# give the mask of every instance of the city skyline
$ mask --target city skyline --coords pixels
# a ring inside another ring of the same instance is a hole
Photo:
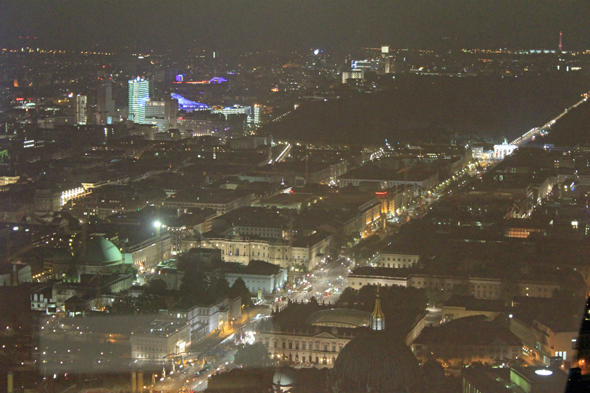
[[[34,37],[42,45],[63,48],[143,51],[156,50],[184,51],[199,48],[227,51],[238,45],[247,50],[294,50],[312,46],[341,50],[357,46],[378,46],[386,43],[397,47],[436,48],[486,47],[491,48],[557,48],[562,31],[564,50],[577,50],[590,48],[590,32],[584,26],[590,15],[587,5],[582,0],[560,3],[551,1],[495,2],[448,0],[414,2],[373,0],[367,1],[350,0],[345,3],[334,1],[237,1],[233,2],[183,1],[162,2],[149,0],[121,2],[106,1],[6,2],[0,5],[0,42],[5,46],[19,45],[19,37]]]

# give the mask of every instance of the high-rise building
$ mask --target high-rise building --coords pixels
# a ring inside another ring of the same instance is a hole
[[[382,46],[381,49],[381,53],[383,60],[383,69],[386,74],[390,73],[391,71],[389,52],[390,49],[389,46]]]
[[[178,104],[178,100],[170,98],[163,99],[149,99],[145,105],[145,120],[144,124],[150,124],[158,126],[158,132],[162,132],[166,131],[170,128],[176,127],[177,122]]]
[[[129,100],[128,119],[136,123],[145,124],[145,115],[146,103],[150,98],[150,81],[143,78],[138,77],[135,79],[129,80]]]
[[[104,125],[113,123],[113,117],[115,117],[115,103],[112,97],[112,81],[106,81],[101,83],[98,89],[97,97],[96,124]]]
[[[76,123],[82,125],[87,124],[87,96],[83,95],[77,95],[75,98],[75,109]]]
[[[262,108],[260,105],[256,104],[253,109],[253,122],[255,126],[258,126],[260,124],[261,118]]]

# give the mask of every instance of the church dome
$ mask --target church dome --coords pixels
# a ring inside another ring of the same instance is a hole
[[[80,258],[82,264],[97,265],[106,265],[120,263],[123,258],[121,253],[117,247],[110,241],[102,237],[94,237],[87,241],[85,253]]]
[[[378,286],[375,301],[375,308],[370,318],[370,330],[364,334],[359,335],[346,344],[338,356],[330,375],[330,387],[334,393],[360,393],[364,392],[381,393],[424,393],[423,375],[417,359],[412,352],[401,340],[385,330],[385,317],[381,309],[381,303]]]
[[[291,387],[295,385],[297,380],[297,373],[295,369],[288,366],[284,366],[277,369],[273,377],[273,385],[277,388],[284,388]]]
[[[422,366],[422,372],[424,377],[425,385],[427,392],[432,393],[437,393],[441,391],[445,383],[446,377],[445,371],[442,365],[437,361],[433,357],[425,362]]]
[[[424,389],[422,373],[418,361],[410,349],[400,340],[391,336],[391,333],[384,330],[371,330],[364,334],[357,336],[344,347],[337,358],[330,377],[331,385],[334,392],[342,393],[353,392],[357,393],[361,392],[416,393],[422,393]]]

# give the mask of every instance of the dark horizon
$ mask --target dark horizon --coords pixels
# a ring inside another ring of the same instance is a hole
[[[472,48],[557,49],[560,30],[564,35],[563,50],[582,50],[590,48],[590,32],[586,26],[590,16],[590,7],[583,1],[556,2],[547,0],[510,2],[471,0],[424,0],[411,2],[398,0],[295,1],[283,0],[257,0],[253,2],[230,0],[215,2],[196,0],[155,1],[151,0],[117,2],[112,0],[90,1],[33,1],[7,2],[0,5],[0,47],[13,47],[22,43],[17,37],[36,37],[40,46],[62,49],[96,48],[100,50],[180,51],[195,48],[222,50],[299,50],[311,47],[323,47],[337,50],[385,44],[400,47],[437,49]]]

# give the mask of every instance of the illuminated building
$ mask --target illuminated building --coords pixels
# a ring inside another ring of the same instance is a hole
[[[260,105],[256,104],[255,106],[254,104],[254,108],[253,113],[254,111],[253,117],[253,121],[254,125],[259,125],[261,120],[261,116],[262,108]]]
[[[227,323],[233,321],[241,316],[241,295],[234,298],[225,296],[213,301],[197,301],[197,304],[187,307],[175,307],[168,310],[168,317],[174,319],[186,321],[190,330],[190,341],[194,344],[208,335],[218,330],[222,330],[228,327]]]
[[[75,109],[76,123],[80,125],[84,125],[87,124],[87,96],[83,95],[77,95],[75,98]]]
[[[264,345],[267,349],[270,357],[277,360],[293,362],[302,366],[312,366],[320,368],[325,367],[329,368],[333,367],[339,354],[355,334],[357,328],[367,327],[370,323],[370,314],[365,311],[349,309],[338,308],[334,309],[321,309],[311,314],[305,323],[308,328],[300,331],[284,331],[277,327],[263,326],[256,336],[256,340]],[[289,307],[284,311],[289,313]]]
[[[188,345],[190,344],[190,335],[188,323],[177,321],[162,321],[157,320],[131,333],[131,357],[134,359],[140,359],[146,361],[153,361],[161,364],[162,360],[168,356],[185,353]]]
[[[158,129],[158,132],[164,132],[171,128],[176,127],[178,107],[178,100],[172,98],[160,99],[162,100],[149,99],[145,105],[145,124],[157,125]]]
[[[171,98],[178,101],[178,109],[185,111],[189,113],[195,111],[206,110],[210,109],[208,105],[189,100],[178,94],[172,92]]]
[[[348,78],[349,79],[357,79],[361,80],[364,79],[365,75],[365,70],[363,69],[358,69],[356,68],[351,71],[348,71],[342,72],[342,84],[347,83]]]
[[[232,107],[226,107],[219,109],[213,109],[211,113],[220,113],[224,115],[227,119],[229,115],[246,115],[249,123],[252,122],[252,108],[249,106],[245,106],[235,105]]]
[[[391,60],[389,56],[389,46],[382,46],[381,49],[381,54],[383,59],[384,71],[387,74],[391,72]]]
[[[145,111],[146,103],[150,98],[150,81],[137,77],[139,78],[129,80],[129,87],[128,91],[129,95],[129,102],[128,119],[136,123],[145,124]]]

